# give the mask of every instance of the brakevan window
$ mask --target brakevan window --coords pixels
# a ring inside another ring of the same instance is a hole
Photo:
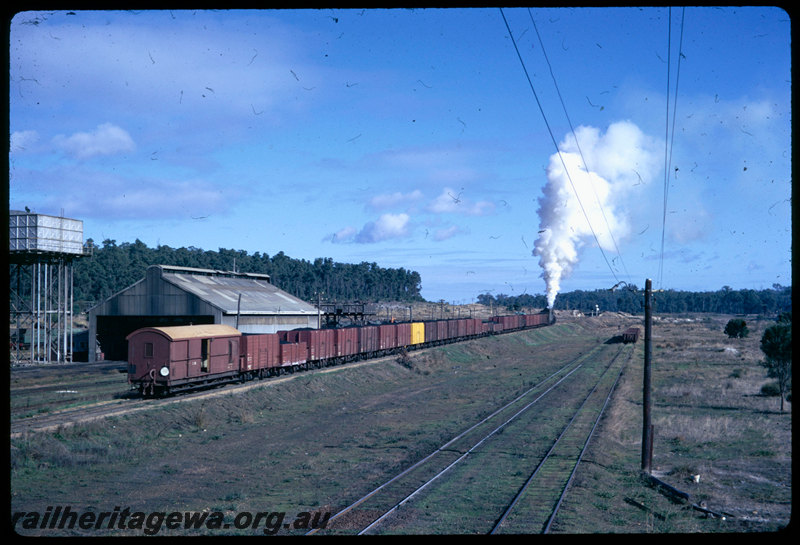
[[[147,358],[152,358],[153,356],[153,343],[144,343],[144,357]]]

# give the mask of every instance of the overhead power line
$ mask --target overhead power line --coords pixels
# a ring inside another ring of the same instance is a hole
[[[580,157],[588,174],[590,169],[582,151],[578,138],[576,134],[559,88],[541,36],[529,7],[528,12],[539,42],[555,88],[560,101],[571,132],[574,138]],[[620,251],[601,202],[593,184],[590,179],[589,184],[595,196],[599,208],[618,257],[628,279],[630,282],[630,276],[625,265]]]
[[[504,13],[503,8],[499,8],[502,17],[521,65],[545,124],[563,167],[575,195],[578,203],[601,253],[609,269],[616,280],[619,281],[615,272],[605,253],[587,214],[562,155],[544,111],[536,91],[519,50],[517,44]]]
[[[665,236],[665,228],[667,212],[670,174],[674,139],[679,80],[685,15],[685,6],[682,10],[675,85],[674,102],[672,113],[672,127],[670,131],[670,97],[671,89],[670,84],[672,49],[671,43],[672,27],[671,6],[668,19],[667,56],[667,79],[666,106],[665,133],[665,157],[663,202],[662,223],[661,244],[658,275],[659,287],[663,288],[663,271]]]

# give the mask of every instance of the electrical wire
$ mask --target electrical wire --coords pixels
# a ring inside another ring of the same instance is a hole
[[[665,228],[667,212],[669,187],[669,178],[671,167],[674,140],[676,116],[682,47],[685,17],[685,7],[682,8],[681,18],[680,35],[676,73],[674,104],[672,112],[672,128],[670,132],[670,111],[669,106],[670,98],[671,53],[672,15],[670,6],[669,13],[667,48],[668,52],[667,65],[667,79],[665,137],[665,164],[661,243],[658,278],[659,287],[663,289],[663,268],[664,260]]]
[[[499,8],[503,20],[508,31],[513,45],[541,114],[551,139],[557,151],[566,175],[569,180],[577,199],[578,203],[601,253],[615,280],[619,280],[601,245],[594,229],[593,228],[570,175],[552,130],[550,126],[539,98],[526,67],[514,37],[504,13],[503,8]]]
[[[550,73],[555,88],[560,101],[571,132],[575,140],[576,146],[587,173],[589,172],[589,166],[582,152],[579,141],[576,134],[558,85],[542,39],[529,7],[528,13],[534,28]],[[605,212],[593,183],[589,183],[593,192],[612,241],[618,257],[628,279],[630,282],[630,276],[626,267],[612,230],[607,219]]]

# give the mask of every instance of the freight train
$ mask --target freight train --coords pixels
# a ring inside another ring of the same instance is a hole
[[[232,382],[239,382],[388,355],[491,335],[548,325],[552,317],[546,312],[534,314],[520,314],[494,317],[489,320],[466,318],[346,327],[334,329],[300,329],[262,334],[244,334],[231,326],[216,324],[141,328],[128,335],[128,383],[143,396],[157,396]]]
[[[640,331],[638,327],[631,327],[627,329],[622,333],[622,339],[623,343],[637,343],[639,336],[639,331]]]

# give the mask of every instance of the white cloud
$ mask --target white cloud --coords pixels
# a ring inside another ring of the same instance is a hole
[[[357,233],[356,229],[350,226],[348,226],[325,238],[324,240],[329,241],[335,243],[341,243],[352,242]]]
[[[408,214],[392,214],[388,213],[380,216],[377,220],[366,223],[362,229],[358,231],[354,228],[349,226],[342,229],[331,235],[325,239],[335,243],[342,243],[353,242],[366,244],[381,242],[387,240],[406,237],[410,234],[409,225],[410,218]]]
[[[59,148],[80,159],[85,159],[101,155],[111,155],[124,152],[132,151],[136,148],[133,140],[125,130],[110,123],[100,124],[94,132],[79,132],[67,137],[59,135],[53,139],[53,143]]]
[[[120,220],[134,219],[150,223],[154,220],[199,219],[222,216],[239,201],[241,195],[237,187],[228,187],[223,191],[214,186],[209,180],[197,178],[181,179],[135,177],[104,173],[80,165],[69,169],[63,168],[34,172],[26,172],[19,183],[25,186],[23,190],[13,192],[15,201],[22,203],[35,203],[36,209],[55,211],[65,209],[73,217],[99,220],[110,223]],[[57,192],[52,187],[59,187]]]
[[[379,195],[372,198],[369,202],[370,207],[377,209],[385,209],[405,204],[414,202],[422,198],[422,192],[418,190],[413,191],[405,194],[400,192]]]
[[[408,223],[410,218],[407,214],[383,214],[377,221],[367,223],[361,231],[355,236],[355,241],[361,243],[373,243],[395,238],[402,238],[408,235],[409,231]]]
[[[444,241],[464,232],[460,227],[454,225],[448,228],[438,229],[434,232],[434,240],[438,242]]]
[[[427,211],[434,213],[453,213],[466,215],[479,216],[487,215],[494,211],[495,207],[493,203],[486,201],[472,202],[464,197],[463,190],[461,191],[446,187],[438,197],[428,206]]]
[[[39,141],[39,136],[37,131],[31,130],[25,131],[16,131],[11,134],[10,141],[10,151],[13,152],[24,151],[28,149]]]

